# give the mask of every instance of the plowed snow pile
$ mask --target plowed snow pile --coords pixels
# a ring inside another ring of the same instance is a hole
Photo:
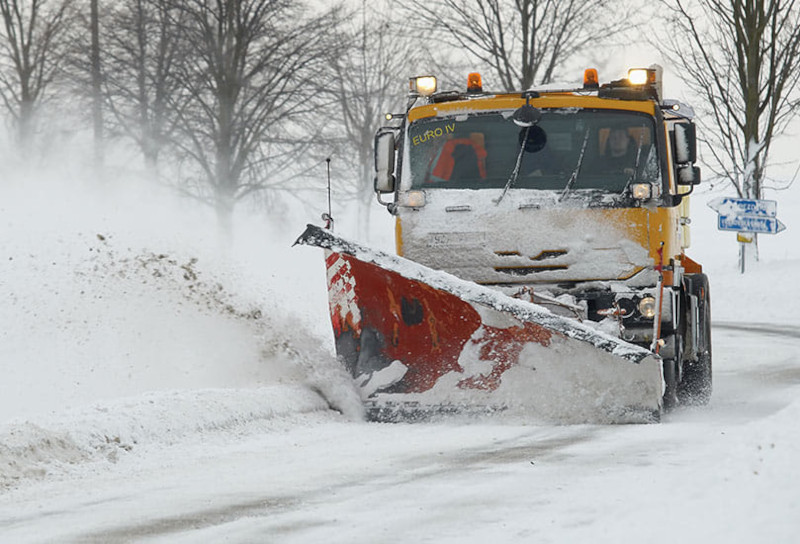
[[[6,189],[0,200],[0,382],[0,487],[23,476],[41,474],[59,465],[97,457],[109,460],[143,442],[173,441],[185,434],[252,424],[333,407],[352,417],[358,416],[360,403],[330,354],[318,320],[295,310],[289,292],[302,296],[303,290],[290,282],[303,282],[310,265],[295,260],[309,255],[289,254],[290,240],[258,223],[247,225],[249,237],[262,243],[221,244],[211,215],[155,203],[168,201],[167,196],[135,195],[97,197],[49,190],[34,198],[27,187],[16,192]],[[308,282],[324,284],[324,275]]]

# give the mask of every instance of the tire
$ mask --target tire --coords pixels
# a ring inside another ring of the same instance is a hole
[[[712,366],[710,298],[708,278],[705,274],[692,274],[685,277],[686,290],[698,298],[698,326],[700,330],[698,352],[696,359],[684,362],[682,379],[677,388],[678,399],[682,405],[707,405],[711,399],[712,391]]]
[[[673,325],[668,341],[672,344],[672,357],[663,359],[663,373],[665,385],[663,400],[663,407],[666,412],[670,412],[680,404],[680,381],[683,374],[683,361],[685,346],[684,340],[688,324],[684,308],[688,308],[686,294],[682,291],[679,295],[677,303],[679,305],[677,313],[678,319]]]

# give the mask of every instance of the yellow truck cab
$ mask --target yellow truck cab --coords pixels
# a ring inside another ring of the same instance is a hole
[[[377,132],[375,144],[376,171],[375,188],[379,200],[396,219],[397,254],[426,266],[548,308],[553,313],[591,324],[626,341],[649,349],[663,358],[664,404],[668,407],[680,402],[707,403],[711,393],[710,307],[708,281],[700,266],[684,253],[690,241],[688,196],[701,177],[696,161],[696,136],[690,107],[661,98],[661,68],[632,69],[626,78],[600,85],[595,70],[586,70],[583,86],[571,89],[541,89],[516,92],[484,91],[479,74],[470,74],[465,90],[439,91],[434,76],[411,78],[408,108],[404,114],[387,116],[391,121]]]

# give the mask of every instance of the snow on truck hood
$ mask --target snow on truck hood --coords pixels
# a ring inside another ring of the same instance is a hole
[[[444,270],[464,279],[484,284],[537,283],[628,279],[654,263],[648,252],[648,210],[640,208],[593,208],[567,200],[557,203],[558,193],[546,191],[509,191],[498,205],[494,201],[501,195],[499,190],[437,190],[426,192],[426,205],[419,210],[401,208],[400,215],[403,256],[432,268]]]

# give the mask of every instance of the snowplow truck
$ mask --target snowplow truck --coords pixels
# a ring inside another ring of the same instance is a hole
[[[596,70],[586,70],[582,86],[510,92],[484,91],[480,74],[470,74],[464,90],[439,91],[435,76],[411,78],[406,112],[390,115],[375,137],[376,193],[395,221],[396,256],[335,236],[331,230],[310,225],[298,242],[325,248],[330,307],[337,355],[356,381],[371,419],[386,421],[411,420],[442,414],[504,412],[535,421],[580,422],[657,422],[663,412],[681,403],[706,404],[711,394],[710,286],[700,264],[689,258],[689,195],[701,177],[696,162],[696,135],[690,106],[661,98],[661,68],[632,69],[625,78],[600,85]]]

